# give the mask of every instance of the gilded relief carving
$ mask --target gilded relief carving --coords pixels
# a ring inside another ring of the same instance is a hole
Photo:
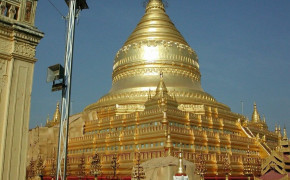
[[[14,52],[17,54],[29,57],[34,57],[35,55],[35,51],[34,47],[28,44],[23,43],[19,42],[17,42],[16,44],[15,42],[15,47]]]

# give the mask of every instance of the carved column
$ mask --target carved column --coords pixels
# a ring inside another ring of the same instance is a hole
[[[1,11],[4,6],[8,7],[6,14],[2,12],[0,14],[0,92],[0,179],[11,179],[24,180],[26,176],[26,171],[27,163],[26,157],[28,138],[30,107],[34,65],[36,61],[35,54],[35,49],[43,35],[44,34],[34,27],[34,13],[31,17],[31,21],[27,22],[22,21],[21,15],[24,10],[26,0],[21,1],[7,0],[2,0],[0,5]],[[32,9],[36,7],[36,0],[30,0]]]

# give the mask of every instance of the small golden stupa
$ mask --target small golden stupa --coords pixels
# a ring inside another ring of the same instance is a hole
[[[59,102],[57,102],[57,104],[55,112],[52,119],[50,121],[49,119],[49,115],[47,118],[46,125],[47,127],[51,127],[57,125],[59,125],[61,119],[61,115],[59,107]]]

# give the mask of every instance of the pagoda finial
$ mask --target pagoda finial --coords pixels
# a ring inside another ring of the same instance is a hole
[[[266,119],[264,114],[263,117],[263,122],[266,123]]]
[[[184,172],[183,161],[183,152],[181,148],[181,144],[180,142],[180,147],[178,159],[178,172],[174,175],[177,176],[186,176],[186,173]]]
[[[160,94],[161,92],[161,95],[167,94],[168,92],[165,84],[163,80],[163,72],[160,72],[160,81],[157,87],[156,91],[156,95]]]
[[[281,140],[282,139],[281,128],[279,124],[278,128],[278,132],[277,130],[279,140]]]
[[[148,100],[152,99],[151,98],[151,89],[149,87],[148,96]]]
[[[173,98],[176,102],[176,94],[175,96],[176,92],[174,88],[173,93]]]
[[[256,102],[254,102],[254,109],[252,115],[252,122],[256,122],[256,123],[261,121],[260,118],[260,116],[258,112]]]
[[[287,133],[286,126],[284,126],[283,135],[283,140],[288,140]]]
[[[160,9],[165,12],[165,8],[163,3],[162,0],[149,0],[149,2],[147,4],[146,8],[146,12],[152,9]]]
[[[49,122],[49,114],[47,115],[46,124],[50,123]]]
[[[57,104],[55,112],[53,117],[52,122],[59,122],[61,117],[60,112],[59,106],[59,102],[57,102]]]

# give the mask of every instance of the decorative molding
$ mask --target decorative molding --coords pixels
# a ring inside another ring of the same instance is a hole
[[[200,82],[200,78],[201,78],[199,71],[197,72],[193,72],[187,71],[183,69],[173,68],[138,68],[137,70],[135,66],[135,69],[131,69],[121,72],[116,75],[113,72],[113,76],[112,80],[114,84],[115,83],[118,81],[127,77],[136,76],[142,74],[159,74],[161,70],[163,73],[172,74],[177,76],[181,76],[189,78],[193,81],[195,81]]]
[[[147,40],[145,41],[141,41],[124,46],[117,52],[114,62],[113,71],[113,77],[112,81],[114,83],[121,79],[125,78],[129,76],[133,76],[144,73],[155,73],[161,69],[169,73],[183,76],[188,77],[194,81],[200,82],[200,78],[201,78],[199,70],[198,58],[194,50],[187,45],[171,41],[159,40]],[[146,46],[147,47],[153,47],[158,48],[158,57],[152,61],[148,61],[144,56]],[[157,67],[145,67],[149,64]]]
[[[144,110],[145,108],[145,106],[143,105],[137,104],[133,104],[129,105],[131,104],[126,105],[122,105],[116,104],[116,109],[119,110]]]
[[[175,64],[178,65],[180,64],[185,66],[189,66],[195,68],[199,68],[199,66],[198,62],[191,57],[185,56],[187,55],[179,54],[173,55],[166,52],[162,52],[162,50],[159,54],[159,58],[154,61],[156,62],[150,62],[150,64],[155,64],[163,61],[167,61],[170,60],[170,64],[175,65]],[[128,64],[132,65],[133,64],[145,64],[146,60],[145,58],[144,60],[140,53],[136,52],[137,53],[132,56],[125,56],[124,58],[117,60],[116,59],[113,66],[113,70],[118,70],[122,68],[122,66],[127,66]]]
[[[194,54],[196,55],[195,51],[189,46],[181,43],[171,41],[161,40],[146,40],[135,43],[129,44],[125,46],[122,47],[117,53],[115,59],[117,59],[121,53],[125,53],[126,54],[129,50],[134,49],[141,48],[142,46],[153,47],[162,46],[166,48],[167,47],[175,47],[179,49],[182,49],[187,50],[190,55]]]
[[[204,105],[200,105],[188,104],[180,104],[178,107],[179,110],[184,111],[196,112],[205,111],[205,109]]]
[[[104,106],[107,102],[109,105],[109,102],[114,101],[114,102],[118,101],[122,102],[122,100],[127,99],[136,99],[136,97],[143,97],[145,102],[148,98],[148,91],[137,91],[133,92],[129,92],[114,94],[115,95],[110,94],[103,97],[95,104],[93,104],[87,107],[86,109],[90,109],[95,106]],[[169,93],[167,93],[171,96],[173,95],[177,98],[185,98],[189,101],[194,99],[195,100],[200,99],[209,101],[214,102],[216,102],[216,100],[212,97],[206,94],[207,93],[195,92],[185,92],[173,91],[169,91]],[[155,96],[155,92],[151,92],[151,96]]]
[[[12,36],[11,31],[12,33],[12,28],[11,27],[6,25],[2,23],[0,23],[0,35],[6,38],[10,38]]]
[[[14,28],[14,37],[25,40],[30,42],[35,43],[36,46],[40,41],[40,40],[43,36],[43,33],[35,29],[31,29],[31,27],[26,27],[14,26],[15,30]]]

